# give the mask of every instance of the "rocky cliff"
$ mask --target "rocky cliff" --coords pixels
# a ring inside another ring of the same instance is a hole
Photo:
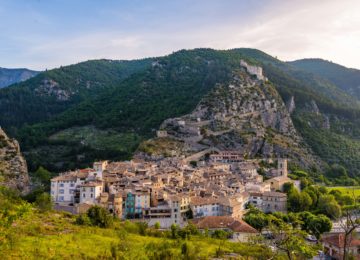
[[[295,129],[287,108],[273,85],[267,81],[265,77],[255,76],[245,67],[233,72],[232,82],[225,84],[218,84],[208,95],[204,97],[193,112],[178,118],[167,119],[161,125],[157,138],[150,140],[140,146],[140,150],[156,156],[183,156],[198,159],[194,155],[198,154],[199,159],[207,153],[211,153],[215,150],[236,150],[244,153],[247,158],[267,158],[286,157],[291,158],[303,166],[315,165],[317,160]]]
[[[16,189],[24,193],[28,192],[29,188],[29,178],[27,169],[27,165],[25,160],[22,156],[20,152],[20,148],[18,143],[15,139],[10,139],[0,127],[0,185],[4,185],[8,187]]]

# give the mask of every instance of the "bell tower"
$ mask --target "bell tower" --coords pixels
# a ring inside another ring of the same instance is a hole
[[[279,159],[278,160],[278,176],[282,176],[287,177],[288,173],[287,166],[287,159],[281,159],[283,158]]]

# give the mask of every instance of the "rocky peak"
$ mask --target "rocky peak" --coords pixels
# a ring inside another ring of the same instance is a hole
[[[158,146],[163,148],[158,151],[171,155],[190,157],[192,159],[199,158],[207,153],[211,153],[214,149],[221,150],[236,150],[248,155],[249,158],[264,157],[288,157],[293,158],[302,165],[313,165],[314,161],[311,153],[304,145],[294,126],[287,108],[273,85],[265,81],[255,79],[246,67],[234,72],[232,79],[229,84],[219,84],[202,99],[193,112],[178,118],[171,118],[164,121],[158,132],[159,138],[152,140],[151,148]],[[166,144],[172,145],[166,150]]]
[[[8,187],[16,189],[24,193],[29,192],[29,178],[27,169],[27,165],[25,160],[20,153],[20,149],[19,145],[17,141],[8,137],[4,131],[0,127],[0,185],[4,185]]]

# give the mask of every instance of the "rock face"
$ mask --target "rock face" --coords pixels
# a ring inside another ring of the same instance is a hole
[[[59,101],[66,101],[70,99],[71,95],[75,94],[71,92],[63,89],[61,87],[57,82],[51,79],[44,79],[41,85],[35,89],[36,93],[40,95],[47,96],[53,96]],[[91,83],[87,84],[87,88],[90,88],[90,84]]]
[[[254,78],[245,66],[241,69],[234,72],[230,84],[218,84],[208,95],[204,97],[193,112],[178,118],[173,118],[165,120],[159,129],[163,135],[166,131],[167,140],[171,138],[179,143],[182,149],[165,151],[169,154],[194,158],[194,154],[201,156],[216,150],[234,150],[239,151],[251,158],[257,158],[286,157],[291,158],[303,166],[309,166],[317,163],[311,152],[305,145],[294,126],[288,110],[274,86],[258,77]],[[160,137],[152,140],[152,147],[164,139]]]
[[[0,185],[4,185],[11,188],[19,190],[20,192],[25,193],[29,191],[29,178],[27,169],[27,165],[25,160],[22,156],[20,152],[20,148],[18,143],[15,139],[10,139],[0,127]]]
[[[288,112],[291,114],[293,113],[296,107],[295,103],[294,96],[290,96],[292,97],[288,100],[287,105]]]

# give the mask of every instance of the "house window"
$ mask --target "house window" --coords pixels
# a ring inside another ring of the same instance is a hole
[[[63,183],[59,183],[61,184],[58,186],[63,187],[64,187],[64,184]]]
[[[93,198],[93,193],[92,194],[91,192],[90,197]]]
[[[62,196],[60,196],[59,199],[60,201],[64,201],[64,197]]]
[[[70,187],[74,187],[75,185],[76,184],[72,183],[71,182]]]
[[[62,189],[60,189],[59,192],[60,194],[64,194],[64,190]]]
[[[86,195],[84,194],[86,193],[83,193],[83,197],[84,199]]]
[[[91,188],[91,192],[95,191],[94,190],[94,188]]]

